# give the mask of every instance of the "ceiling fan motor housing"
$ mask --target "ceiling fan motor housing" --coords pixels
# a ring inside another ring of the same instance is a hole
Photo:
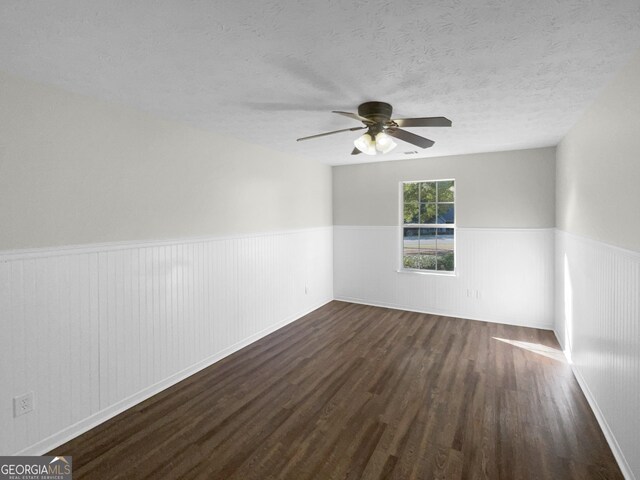
[[[358,114],[362,117],[366,118],[377,124],[385,123],[390,121],[392,113],[392,107],[390,104],[383,102],[377,102],[374,101],[370,102],[366,102],[358,106]]]

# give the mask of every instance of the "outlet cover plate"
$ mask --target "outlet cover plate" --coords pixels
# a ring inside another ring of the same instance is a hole
[[[14,413],[14,417],[18,417],[34,410],[34,396],[33,392],[29,392],[19,396],[13,398]]]

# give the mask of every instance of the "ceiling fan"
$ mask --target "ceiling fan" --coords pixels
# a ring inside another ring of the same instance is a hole
[[[368,155],[385,154],[394,149],[397,145],[391,137],[399,139],[424,149],[432,146],[436,142],[405,130],[399,127],[450,127],[453,123],[445,117],[432,117],[397,119],[391,119],[392,107],[389,103],[372,101],[359,105],[357,113],[337,111],[331,112],[349,117],[362,122],[364,126],[353,127],[300,138],[296,141],[301,141],[348,131],[367,130],[363,135],[354,141],[355,147],[351,153],[353,155],[364,153]]]

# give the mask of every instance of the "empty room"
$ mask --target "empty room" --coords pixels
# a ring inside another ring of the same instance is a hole
[[[3,0],[0,4],[0,479],[294,479],[615,479],[640,480],[640,4],[636,0],[507,2],[341,1],[143,1],[130,2]]]

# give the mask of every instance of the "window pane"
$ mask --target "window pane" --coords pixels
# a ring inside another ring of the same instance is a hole
[[[420,203],[420,223],[425,224],[436,223],[436,204],[430,203]]]
[[[418,268],[419,262],[419,255],[404,255],[403,258],[403,267],[406,268]]]
[[[454,181],[443,181],[437,182],[438,194],[438,202],[453,202],[454,200],[455,192]]]
[[[419,204],[416,202],[404,203],[404,223],[419,223]]]
[[[409,255],[418,254],[420,253],[419,240],[419,228],[405,228],[403,234],[403,255]]]
[[[454,251],[449,252],[445,252],[439,251],[438,253],[437,266],[437,270],[446,271],[454,271]]]
[[[427,202],[436,202],[436,182],[425,182],[420,184],[420,202],[426,203]]]
[[[405,255],[403,258],[403,264],[404,268],[410,268],[428,270],[436,270],[436,255]]]
[[[419,200],[418,196],[419,188],[419,183],[405,183],[403,187],[404,198],[403,202],[418,202]]]
[[[455,223],[454,206],[453,204],[438,204],[438,209],[437,222],[434,223],[443,224],[451,224]]]
[[[438,228],[437,231],[437,249],[440,251],[454,251],[454,229],[450,228]]]
[[[437,236],[436,229],[430,228],[420,228],[420,254],[425,255],[434,255],[437,250]]]
[[[438,270],[449,271],[454,271],[454,229],[443,229],[438,229],[437,238],[438,260],[437,264]]]

